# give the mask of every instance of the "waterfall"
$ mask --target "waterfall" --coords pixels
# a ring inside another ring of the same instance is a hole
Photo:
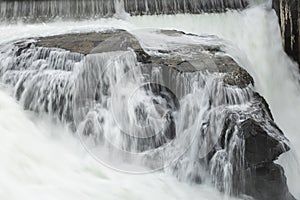
[[[240,88],[224,84],[226,73],[215,73],[207,71],[190,71],[158,66],[148,66],[137,61],[136,54],[132,51],[119,51],[85,55],[56,48],[38,47],[33,39],[28,41],[5,45],[1,48],[0,61],[2,67],[0,72],[1,82],[13,88],[14,97],[19,100],[24,109],[47,115],[59,122],[67,124],[78,136],[85,147],[97,160],[119,171],[130,173],[146,173],[164,169],[173,174],[180,180],[192,183],[201,183],[210,182],[227,195],[241,195],[247,190],[244,181],[246,174],[244,161],[246,155],[245,150],[250,147],[244,143],[246,135],[242,130],[249,123],[248,119],[253,119],[252,124],[260,123],[267,133],[285,149],[286,139],[272,121],[272,116],[263,104],[251,85]],[[127,169],[115,165],[115,157],[125,162],[133,163],[141,167]],[[147,52],[154,57],[158,52],[154,50]]]
[[[126,12],[132,15],[157,14],[191,13],[198,14],[204,12],[224,12],[228,9],[244,9],[248,4],[247,0],[171,0],[121,0],[123,1],[115,0],[0,0],[0,21],[4,21],[21,20],[29,22],[38,21],[46,21],[63,18],[68,19],[81,19],[105,17],[109,17],[119,11],[120,2],[122,2]]]
[[[0,152],[6,162],[3,168],[7,182],[0,180],[0,185],[11,190],[26,188],[20,192],[10,192],[8,196],[0,192],[2,199],[20,199],[20,195],[25,194],[33,199],[49,192],[52,199],[97,198],[113,199],[126,198],[130,199],[151,198],[147,193],[157,193],[159,199],[199,199],[234,199],[226,195],[241,196],[247,189],[246,182],[250,167],[246,162],[249,145],[245,140],[251,125],[258,125],[284,152],[289,143],[279,128],[275,125],[269,109],[256,90],[266,97],[275,118],[293,144],[297,142],[296,112],[289,121],[288,115],[300,109],[296,105],[299,99],[297,82],[299,77],[294,73],[296,65],[289,60],[281,48],[279,31],[275,13],[261,6],[241,11],[230,11],[220,14],[144,16],[128,16],[127,12],[133,15],[216,12],[247,7],[247,2],[237,0],[223,1],[168,0],[122,1],[116,8],[115,1],[52,1],[0,1],[1,21],[24,19],[28,21],[44,21],[61,18],[82,19],[78,21],[55,21],[45,24],[17,24],[0,26],[0,84],[1,119],[0,128],[4,134]],[[152,66],[139,62],[135,52],[130,50],[88,54],[77,53],[55,47],[43,47],[36,45],[36,39],[27,39],[51,35],[109,30],[121,27],[137,37],[149,56],[164,56],[164,52],[184,44],[224,45],[220,56],[229,56],[249,71],[255,80],[255,85],[247,85],[240,87],[224,84],[226,73],[217,73],[209,71],[191,71],[161,66]],[[298,179],[297,151],[297,147],[286,161],[289,185],[294,195],[299,198],[299,190],[294,179]],[[197,40],[191,36],[170,38],[158,33],[153,34],[153,29],[139,30],[142,28],[175,29],[206,36]],[[211,185],[225,193],[225,197],[212,189],[202,189]],[[93,159],[123,174],[99,166]],[[215,39],[208,34],[216,35],[226,40]],[[82,153],[79,149],[79,141],[85,147]],[[94,159],[84,157],[86,150]],[[141,178],[127,174],[145,174]],[[3,91],[7,92],[17,100],[18,104]],[[114,15],[117,19],[102,18]],[[183,182],[179,184],[172,176]],[[166,49],[159,52],[157,47]],[[194,185],[201,182],[202,186]]]
[[[196,200],[199,198],[220,199],[224,198],[219,192],[207,186],[191,187],[188,185],[176,182],[173,178],[160,173],[150,174],[143,176],[134,176],[122,173],[117,173],[99,164],[82,149],[80,144],[76,138],[72,136],[66,128],[60,124],[54,124],[46,118],[40,116],[38,117],[25,112],[9,95],[1,90],[0,94],[1,112],[0,110],[1,149],[0,154],[2,159],[0,187],[6,189],[6,191],[1,190],[0,195],[1,199],[17,200],[26,197],[26,199],[37,199],[45,195],[50,199],[62,200],[87,199],[103,198],[108,200],[123,199],[127,200],[138,199],[141,197],[146,200],[152,200],[154,195],[144,195],[145,191],[155,194],[154,196],[159,200],[168,199],[184,198],[188,196],[191,200]],[[170,191],[176,191],[176,193],[170,193]]]
[[[242,0],[184,0],[148,0],[138,1],[128,0],[124,0],[125,10],[130,13],[134,15],[153,14],[168,14],[189,13],[198,14],[204,12],[224,12],[228,9],[242,9],[248,6],[248,1]]]
[[[115,13],[114,6],[114,0],[48,0],[44,1],[36,0],[20,0],[12,1],[0,1],[0,16],[1,20],[12,20],[23,19],[27,21],[41,21],[50,20],[56,18],[69,18],[73,19],[88,18],[97,17],[110,16]]]
[[[159,16],[151,20],[149,16],[131,18],[131,23],[137,24],[139,28],[151,28],[174,29],[184,31],[195,34],[216,35],[228,41],[230,54],[254,77],[257,90],[267,99],[275,119],[290,140],[291,144],[294,148],[290,154],[281,157],[280,163],[285,167],[288,178],[289,186],[295,196],[299,198],[299,190],[296,185],[300,176],[299,153],[299,128],[297,124],[298,114],[300,111],[298,104],[300,98],[298,65],[291,60],[285,53],[282,47],[280,29],[278,23],[278,19],[274,10],[270,10],[270,6],[269,1],[262,5],[241,13],[233,12],[229,14],[211,15],[187,16],[181,15],[170,17],[165,17]],[[140,37],[142,40],[147,38]],[[189,21],[193,23],[185,23]],[[253,31],[257,29],[261,31]],[[232,26],[233,21],[235,25]]]

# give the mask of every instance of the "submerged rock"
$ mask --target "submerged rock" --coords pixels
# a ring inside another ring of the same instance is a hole
[[[48,113],[67,123],[71,123],[74,130],[81,130],[84,136],[93,137],[96,143],[101,143],[107,136],[103,127],[111,116],[108,112],[114,112],[114,102],[118,108],[114,116],[120,123],[114,121],[110,123],[121,127],[121,143],[119,137],[113,135],[113,145],[120,145],[120,149],[132,152],[145,152],[148,160],[170,160],[172,172],[179,178],[199,183],[209,174],[211,180],[220,190],[232,195],[246,194],[257,199],[293,200],[287,186],[282,167],[273,163],[281,154],[289,150],[288,142],[283,133],[275,123],[267,103],[260,95],[253,90],[254,81],[247,71],[238,65],[224,50],[222,43],[201,44],[193,43],[174,43],[171,49],[143,47],[135,36],[123,30],[116,30],[97,33],[70,34],[33,39],[19,42],[6,47],[1,51],[0,62],[5,67],[1,68],[0,74],[4,83],[14,86],[16,98],[22,102],[25,109]],[[156,33],[180,40],[182,36],[197,39],[202,37],[171,30],[163,30]],[[132,103],[132,112],[125,116],[122,100],[131,100],[134,94],[144,99]],[[129,87],[127,91],[118,90],[115,86],[128,84],[133,79],[139,88],[131,91]],[[12,60],[8,65],[5,59],[8,57]],[[115,96],[115,102],[110,100]],[[179,148],[183,152],[176,152]]]

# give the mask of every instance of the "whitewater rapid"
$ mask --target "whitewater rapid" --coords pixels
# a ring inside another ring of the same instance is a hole
[[[119,173],[104,166],[95,161],[82,147],[78,139],[73,136],[66,127],[61,124],[55,124],[47,117],[41,118],[36,116],[32,113],[23,111],[22,107],[16,103],[14,99],[5,92],[0,91],[0,122],[1,142],[0,155],[1,159],[0,174],[0,198],[4,200],[22,199],[24,197],[29,200],[42,199],[68,200],[79,199],[83,200],[98,199],[156,199],[199,199],[213,199],[217,200],[222,198],[222,194],[210,187],[198,185],[191,186],[184,183],[180,183],[173,177],[168,176],[161,172],[153,174],[146,174],[142,176]]]
[[[1,135],[0,146],[1,168],[0,193],[0,199],[19,199],[26,196],[26,199],[76,199],[213,199],[226,198],[208,185],[190,185],[178,182],[175,178],[161,172],[140,176],[119,173],[105,167],[95,161],[84,149],[70,131],[61,124],[57,124],[46,118],[38,118],[32,113],[23,111],[21,107],[7,94],[11,90],[7,89],[0,93],[0,123]],[[255,80],[257,90],[267,99],[275,119],[291,142],[293,150],[281,158],[280,162],[284,165],[288,178],[290,190],[296,198],[300,198],[300,191],[296,185],[300,177],[298,162],[300,139],[299,135],[300,129],[297,123],[297,116],[300,112],[300,96],[297,71],[297,65],[288,58],[282,49],[280,32],[275,11],[262,6],[248,9],[242,12],[232,11],[222,14],[184,15],[129,17],[125,20],[113,18],[81,21],[60,21],[44,24],[0,24],[0,45],[25,38],[79,32],[100,31],[110,29],[125,29],[138,37],[145,46],[151,43],[151,38],[144,37],[152,28],[175,29],[197,34],[216,35],[225,40],[229,47],[227,51],[245,68],[251,73]]]
[[[288,180],[289,188],[296,198],[300,198],[300,191],[297,183],[300,177],[300,167],[299,163],[300,147],[300,128],[298,122],[300,111],[300,79],[298,65],[289,58],[285,53],[282,46],[281,41],[280,29],[275,11],[270,9],[267,5],[263,5],[240,12],[233,12],[225,14],[184,15],[170,16],[159,16],[154,20],[150,17],[136,17],[129,20],[141,28],[156,28],[181,30],[187,32],[203,35],[216,35],[228,42],[228,47],[227,52],[254,77],[256,89],[266,98],[276,122],[291,142],[292,150],[281,156],[279,163],[284,166]]]

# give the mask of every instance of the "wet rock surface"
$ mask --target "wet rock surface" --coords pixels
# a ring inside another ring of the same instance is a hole
[[[281,32],[283,42],[283,46],[287,54],[299,64],[300,62],[300,54],[299,47],[300,49],[299,39],[300,31],[299,33],[300,19],[300,14],[299,16],[300,10],[300,4],[298,0],[273,0],[272,3],[273,3],[273,7],[275,10],[278,16]]]
[[[233,176],[233,182],[234,188],[238,188],[246,194],[260,200],[276,199],[277,200],[296,200],[289,192],[286,179],[283,168],[279,165],[274,163],[280,155],[290,150],[285,137],[283,133],[273,120],[272,115],[265,100],[259,94],[255,94],[252,102],[254,109],[248,113],[229,113],[224,125],[224,131],[221,138],[221,148],[225,149],[224,145],[230,143],[225,141],[234,131],[238,131],[238,135],[244,142],[244,148],[243,152],[244,160],[243,167],[244,171],[240,170],[236,170]],[[239,158],[240,154],[235,154],[235,162],[237,166],[240,164]],[[232,127],[240,121],[240,123],[237,130]],[[256,119],[252,116],[261,116]],[[232,193],[239,193],[237,190]],[[244,189],[240,186],[244,184]],[[265,120],[259,120],[260,117]]]
[[[246,70],[241,67],[230,57],[226,55],[218,55],[218,53],[224,53],[221,49],[220,45],[211,46],[205,45],[190,45],[173,50],[170,52],[162,50],[157,50],[162,56],[150,56],[144,51],[139,42],[133,35],[123,30],[115,30],[110,32],[74,34],[69,34],[42,38],[38,38],[36,43],[34,45],[42,47],[59,48],[73,52],[84,54],[84,55],[115,51],[121,51],[132,50],[136,53],[138,61],[152,66],[156,66],[161,65],[174,68],[181,72],[187,72],[204,71],[224,73],[226,74],[224,78],[224,83],[232,86],[245,87],[250,84],[254,84],[253,79]],[[180,36],[185,35],[185,33],[172,30],[162,30],[161,33],[172,36]],[[187,35],[195,36],[196,35],[188,34]],[[162,55],[168,55],[166,57]]]
[[[289,190],[287,186],[287,182],[286,178],[284,174],[284,169],[280,165],[272,163],[267,163],[264,167],[258,168],[250,169],[246,178],[247,178],[246,193],[252,196],[256,199],[263,200],[267,200],[271,199],[278,200],[296,200],[289,192]]]
[[[83,54],[90,54],[92,50],[96,47],[101,43],[112,37],[122,33],[126,33],[124,31],[120,31],[116,30],[118,31],[97,33],[95,32],[91,33],[87,33],[69,34],[59,35],[42,38],[38,38],[36,44],[36,45],[41,47],[56,48],[64,49],[73,52],[75,52]]]
[[[137,39],[128,32],[121,30],[114,30],[101,33],[93,33],[71,34],[47,37],[43,38],[34,38],[34,41],[16,43],[15,58],[18,64],[18,57],[23,54],[28,53],[29,58],[33,48],[40,48],[57,49],[71,55],[64,63],[70,63],[82,60],[85,56],[99,53],[115,51],[134,51],[138,62],[142,65],[145,72],[151,68],[160,67],[168,70],[162,71],[167,75],[162,75],[167,81],[172,83],[168,86],[172,92],[182,83],[175,83],[169,80],[169,70],[175,70],[177,75],[186,73],[188,74],[200,71],[204,73],[220,74],[220,78],[225,88],[237,88],[241,90],[246,90],[252,87],[254,83],[253,79],[246,70],[241,67],[229,56],[224,53],[220,44],[215,46],[190,44],[167,51],[163,49],[156,49],[156,54],[151,55],[144,50]],[[273,163],[281,154],[289,150],[286,138],[274,121],[270,110],[264,98],[254,92],[250,92],[249,95],[246,109],[235,110],[235,108],[227,109],[222,133],[218,139],[218,142],[204,160],[209,163],[220,149],[227,151],[235,133],[241,138],[244,144],[244,150],[243,155],[236,153],[231,158],[234,165],[233,170],[241,170],[233,174],[233,184],[237,190],[230,193],[235,195],[246,194],[257,199],[291,200],[294,199],[288,190],[283,169],[280,166]],[[139,151],[144,151],[150,148],[157,148],[163,145],[168,140],[173,140],[176,136],[176,126],[174,123],[172,114],[169,113],[164,116],[169,124],[166,128],[166,131],[160,136],[158,143],[154,143],[159,139],[155,137],[145,140],[139,142],[143,144]],[[48,100],[47,104],[52,103],[53,112],[60,116],[60,119],[67,118],[68,122],[74,120],[71,113],[72,105],[65,102],[72,102],[73,96],[62,96],[57,93],[52,94],[53,100]],[[213,124],[205,123],[202,130],[206,134],[213,134],[214,129]],[[167,30],[160,32],[170,36],[179,36],[186,34],[182,32]],[[171,95],[166,96],[173,98],[174,104],[170,111],[178,110],[178,101]],[[73,88],[62,80],[56,85],[56,90],[59,90],[59,86]],[[224,105],[229,104],[230,97],[225,96],[223,100],[217,104]],[[28,97],[28,104],[27,108],[38,112],[44,108],[33,108],[29,106],[32,99]],[[17,96],[20,96],[24,89],[21,82],[19,81]],[[46,60],[52,55],[47,50],[43,49],[46,52],[42,54]],[[163,98],[166,91],[157,91],[157,86],[155,92]],[[197,182],[201,182],[201,178],[196,175],[191,179]],[[210,107],[217,107],[220,105],[216,105],[213,98]],[[41,94],[45,95],[44,100],[49,93],[44,90]],[[143,110],[137,108],[136,113],[143,113]],[[181,98],[185,94],[176,94],[177,98]],[[95,94],[95,100],[102,99]],[[235,104],[243,104],[237,99]],[[154,145],[148,145],[150,139]],[[42,67],[42,63],[35,67]],[[218,188],[224,190],[223,185]],[[173,100],[167,99],[168,103]],[[233,148],[233,152],[238,151]],[[192,35],[194,38],[199,36]],[[240,162],[243,157],[242,165]],[[9,83],[13,85],[17,83]],[[68,114],[64,117],[64,113]]]

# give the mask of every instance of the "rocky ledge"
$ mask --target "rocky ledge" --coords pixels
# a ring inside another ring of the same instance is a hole
[[[170,80],[170,69],[178,74],[189,74],[199,72],[206,74],[215,74],[219,75],[223,90],[229,90],[233,93],[226,93],[220,101],[216,102],[219,97],[213,96],[219,94],[211,94],[209,109],[225,106],[227,110],[223,113],[216,113],[217,116],[226,115],[222,124],[222,129],[218,141],[204,159],[196,159],[191,162],[202,164],[210,168],[210,172],[215,174],[214,182],[219,189],[226,192],[223,182],[224,174],[215,172],[221,172],[225,169],[217,169],[218,163],[211,161],[218,159],[222,152],[234,154],[228,159],[233,166],[232,183],[234,190],[228,193],[235,195],[245,194],[260,200],[293,200],[294,198],[289,192],[282,167],[273,163],[281,154],[289,150],[288,142],[283,133],[275,123],[268,105],[264,98],[253,90],[254,81],[247,71],[241,67],[229,56],[224,52],[222,44],[187,44],[168,49],[142,47],[138,39],[131,34],[123,30],[87,33],[69,34],[40,38],[34,38],[16,43],[8,50],[2,51],[12,58],[12,65],[1,71],[2,81],[17,88],[15,94],[19,100],[26,91],[26,78],[20,79],[20,75],[15,75],[17,70],[21,71],[27,68],[41,68],[48,64],[51,65],[58,62],[56,58],[51,57],[51,50],[61,51],[68,55],[63,60],[63,69],[57,69],[69,71],[73,69],[69,63],[81,61],[86,55],[108,52],[131,51],[135,53],[137,61],[145,70],[157,67],[163,68],[162,77],[170,83],[168,87],[174,92],[182,83]],[[59,86],[65,85],[65,81],[60,81],[57,85],[54,94],[45,96],[39,100],[46,103],[37,108],[29,105],[34,98],[32,93],[25,101],[24,107],[39,112],[47,112],[58,115],[59,120],[74,121],[72,102],[76,96],[72,94],[57,95]],[[210,116],[208,122],[201,125],[201,133],[208,135],[215,134],[214,117]],[[190,36],[196,38],[201,36],[189,35],[182,32],[168,30],[155,32],[168,37]],[[166,134],[167,139],[174,139],[176,135],[175,124],[171,122]],[[238,144],[233,142],[235,133],[242,141],[242,152],[233,146]],[[175,171],[185,170],[183,164],[184,157],[174,167]],[[201,177],[191,171],[192,181],[201,182]],[[245,93],[243,102],[238,98],[239,94],[235,94],[234,91],[241,91]],[[188,91],[175,93],[180,100]],[[155,143],[154,148],[158,148],[166,142],[162,139],[159,143]],[[93,94],[94,100],[99,100],[99,94]],[[246,109],[237,107],[241,104],[246,105]],[[30,60],[30,66],[23,61]],[[47,105],[52,101],[51,110]],[[165,98],[162,93],[155,92]],[[40,53],[36,57],[38,50]],[[21,75],[25,77],[31,75]],[[39,81],[34,84],[39,85]],[[67,85],[63,88],[71,87]],[[148,149],[144,147],[140,150]],[[40,62],[35,61],[44,60]]]
[[[35,44],[36,46],[52,48],[57,48],[79,53],[84,54],[84,55],[115,51],[125,51],[131,49],[136,53],[138,61],[145,64],[169,66],[175,68],[179,71],[185,72],[204,71],[226,73],[224,79],[224,83],[231,85],[235,85],[240,87],[244,87],[250,84],[254,84],[253,78],[249,75],[247,71],[241,67],[229,56],[218,56],[217,54],[221,52],[221,46],[193,45],[184,46],[171,51],[161,50],[157,50],[159,53],[172,56],[167,58],[156,56],[150,56],[144,51],[139,42],[133,35],[123,30],[115,30],[113,31],[97,33],[96,32],[90,33],[69,34],[39,38]],[[171,36],[179,36],[185,34],[185,33],[173,30],[161,30],[160,33]],[[192,57],[188,54],[194,52]],[[179,57],[177,53],[181,54]]]

